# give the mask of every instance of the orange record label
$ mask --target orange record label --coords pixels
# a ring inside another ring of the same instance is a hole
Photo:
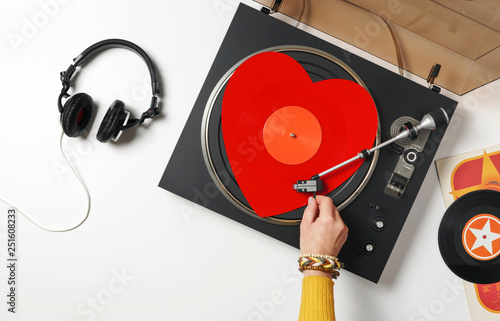
[[[289,165],[296,165],[306,162],[314,156],[320,147],[322,134],[320,123],[317,119],[311,112],[304,108],[296,106],[288,106],[279,109],[270,115],[264,126],[263,135],[264,145],[271,156],[279,162]]]
[[[496,258],[500,253],[500,220],[495,216],[488,214],[480,214],[471,218],[464,227],[462,235],[462,241],[464,248],[470,256],[478,260],[487,261]]]
[[[475,289],[477,297],[479,301],[483,308],[490,312],[495,313],[500,313],[500,282],[490,284],[474,284]]]

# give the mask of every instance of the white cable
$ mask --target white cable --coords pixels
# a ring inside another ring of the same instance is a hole
[[[25,218],[36,226],[46,231],[51,232],[65,232],[73,230],[80,226],[86,221],[89,216],[91,205],[91,200],[89,192],[85,183],[71,163],[68,159],[63,150],[62,145],[62,141],[64,136],[64,132],[61,132],[61,136],[59,146],[62,154],[65,160],[72,170],[75,176],[76,176],[85,192],[87,199],[87,210],[85,215],[83,219],[75,226],[63,229],[54,229],[45,227],[39,224],[32,219],[27,215],[14,206],[0,197],[0,201],[15,209],[18,213],[22,214]]]

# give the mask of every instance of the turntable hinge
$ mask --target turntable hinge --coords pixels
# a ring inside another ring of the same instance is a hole
[[[262,7],[260,11],[268,15],[274,13],[279,12],[279,11],[284,0],[274,0],[271,5],[270,7]]]
[[[432,66],[428,76],[427,79],[428,87],[432,90],[438,93],[441,91],[441,88],[438,86],[434,84],[435,79],[437,78],[440,71],[441,66],[440,64],[436,64]]]

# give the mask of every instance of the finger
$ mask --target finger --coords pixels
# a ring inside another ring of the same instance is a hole
[[[305,209],[304,212],[302,219],[302,222],[309,223],[313,223],[317,216],[318,212],[318,204],[314,198],[309,196],[308,205]]]
[[[336,221],[337,219],[343,222],[343,221],[337,208],[333,203],[332,201],[333,209],[333,216]]]
[[[326,196],[317,196],[317,202],[319,206],[319,212],[321,217],[323,217],[328,218],[326,217],[336,218],[336,211],[337,213],[336,207],[335,207],[331,198]]]

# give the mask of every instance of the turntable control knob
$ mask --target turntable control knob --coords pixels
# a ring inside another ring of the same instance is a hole
[[[360,257],[361,257],[365,255],[371,255],[375,252],[376,246],[375,247],[375,242],[371,240],[367,240],[363,242],[361,246],[361,253],[357,256]]]
[[[382,217],[380,216],[375,218],[372,221],[372,227],[375,231],[380,232],[386,229],[386,220]],[[369,241],[368,243],[370,243]]]

